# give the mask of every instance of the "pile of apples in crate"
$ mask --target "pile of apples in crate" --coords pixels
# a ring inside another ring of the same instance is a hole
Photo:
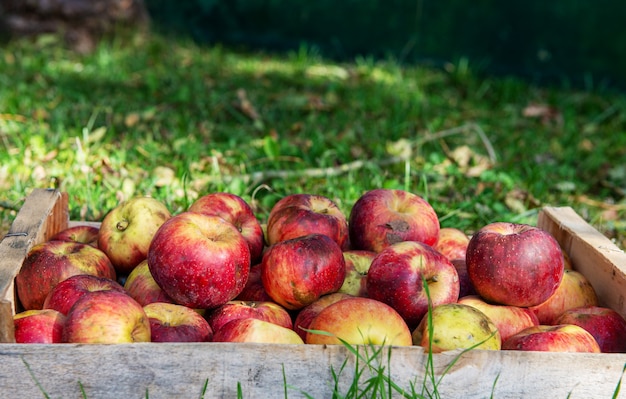
[[[441,227],[435,210],[424,198],[403,190],[377,189],[364,193],[345,216],[333,200],[314,194],[286,195],[273,206],[263,227],[247,202],[235,195],[222,192],[207,194],[197,199],[187,211],[172,215],[164,204],[150,197],[137,197],[122,203],[108,213],[99,227],[84,225],[70,227],[30,250],[14,283],[22,309],[14,318],[16,342],[24,343],[231,342],[302,344],[364,344],[408,346],[417,345],[433,352],[474,347],[484,349],[598,352],[626,352],[626,321],[618,312],[600,306],[593,287],[583,275],[572,269],[568,258],[551,234],[534,226],[504,222],[490,222],[470,237],[460,229]]]

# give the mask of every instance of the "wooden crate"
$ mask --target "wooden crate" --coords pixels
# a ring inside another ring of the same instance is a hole
[[[356,369],[353,355],[343,346],[242,344],[217,343],[173,344],[148,343],[117,345],[37,344],[25,345],[15,344],[11,316],[19,307],[15,297],[13,280],[28,249],[69,225],[66,195],[57,191],[35,190],[26,200],[9,233],[0,244],[0,317],[0,397],[42,397],[42,391],[51,397],[74,398],[80,397],[97,398],[199,398],[207,382],[204,398],[235,398],[239,384],[244,398],[266,398],[283,397],[296,398],[306,397],[305,393],[315,398],[331,398],[335,382],[333,372],[339,374],[339,392],[346,393]],[[432,359],[436,379],[441,379],[438,390],[442,398],[519,398],[526,397],[549,398],[609,398],[613,396],[626,364],[626,354],[593,354],[474,350],[463,354],[453,351],[434,355]],[[575,268],[587,276],[597,291],[602,303],[626,315],[624,300],[626,293],[626,255],[609,240],[590,226],[571,209],[567,208],[543,208],[538,219],[538,225],[552,233],[570,255]],[[395,383],[407,390],[413,385],[420,393],[429,359],[420,347],[394,347],[388,360],[386,349],[379,360]]]

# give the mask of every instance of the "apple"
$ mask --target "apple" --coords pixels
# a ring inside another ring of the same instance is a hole
[[[509,305],[501,305],[488,303],[476,294],[459,298],[457,303],[472,306],[483,312],[497,326],[502,341],[519,332],[528,327],[539,325],[539,321],[534,313],[527,308],[523,308]]]
[[[585,306],[593,306],[598,305],[598,299],[594,288],[585,276],[579,272],[569,269],[565,269],[561,282],[554,293],[545,301],[535,306],[528,307],[532,312],[536,314],[540,324],[549,325],[554,324],[554,320],[558,318],[564,311],[573,308]]]
[[[147,259],[150,271],[155,281],[175,303],[194,308],[207,309],[219,306],[235,298],[243,289],[247,281],[250,268],[250,253],[248,243],[236,227],[220,217],[187,211],[176,215],[167,220],[155,234],[149,249]]]
[[[260,263],[251,267],[249,273],[248,279],[243,289],[239,295],[234,300],[247,301],[273,301],[271,297],[267,293],[263,285],[261,277],[262,268]]]
[[[451,260],[451,262],[455,268],[457,272],[459,279],[460,289],[459,293],[459,297],[462,297],[470,295],[475,295],[477,294],[469,278],[467,271],[467,264],[465,258],[461,259],[455,259]]]
[[[610,353],[626,353],[626,319],[618,312],[610,308],[598,306],[585,306],[567,310],[554,321],[555,324],[572,324],[580,326],[590,333],[596,340],[600,348],[601,352]]]
[[[242,198],[234,194],[223,192],[217,192],[204,195],[194,201],[187,210],[205,214],[218,216],[233,224],[241,233],[249,245],[250,255],[252,263],[257,263],[260,259],[265,245],[264,232],[250,205]]]
[[[151,342],[151,333],[149,320],[142,306],[127,294],[112,290],[89,292],[80,297],[75,303],[67,314],[62,336],[62,341],[68,343],[106,343],[113,344],[141,342]]]
[[[92,246],[97,247],[98,243],[99,229],[100,228],[93,225],[75,225],[62,230],[50,238],[50,241],[55,240],[76,242],[88,244]]]
[[[208,342],[212,340],[213,332],[208,322],[198,313],[194,310],[185,306],[166,302],[153,302],[142,307],[149,321],[152,342]]]
[[[378,252],[395,243],[406,241],[419,241],[431,246],[435,244],[438,238],[440,227],[438,217],[432,206],[423,198],[415,194],[400,189],[375,189],[365,193],[356,201],[351,210],[349,218],[349,235],[352,249],[368,250]]]
[[[351,345],[383,345],[406,346],[412,345],[411,331],[400,314],[390,306],[374,299],[359,297],[353,297],[337,301],[322,309],[309,325],[305,340],[306,344],[340,344],[344,342]]]
[[[262,302],[252,301],[230,301],[208,312],[206,318],[213,331],[217,331],[225,324],[234,319],[249,318],[254,318],[276,324],[291,329],[293,328],[293,323],[291,315],[286,309],[274,302],[266,301]]]
[[[353,296],[345,293],[337,292],[322,296],[312,303],[299,310],[293,323],[293,328],[303,340],[306,340],[307,330],[311,322],[319,313],[323,309],[332,304],[341,300],[354,297]]]
[[[319,234],[311,234],[279,242],[269,247],[263,257],[261,265],[262,269],[261,274],[263,286],[272,300],[289,310],[300,309],[313,302],[323,295],[338,291],[345,279],[345,262],[341,247],[327,235]]]
[[[546,351],[547,352],[577,352],[600,353],[600,348],[594,337],[582,327],[571,324],[563,324],[559,325],[540,325],[527,328],[508,338],[502,345],[502,350]]]
[[[252,318],[245,318],[231,320],[214,333],[213,342],[237,342],[260,343],[295,344],[304,344],[300,336],[291,329],[272,323],[258,319]]]
[[[496,222],[483,226],[470,240],[466,254],[467,271],[471,282],[478,294],[489,302],[522,307],[535,306],[547,300],[558,288],[564,272],[563,254],[558,242],[550,233],[536,227],[524,224],[501,222]]]
[[[429,298],[423,284],[427,284],[432,306],[448,303],[453,303],[458,300],[460,289],[459,279],[456,269],[446,257],[428,245],[418,241],[405,241],[396,243],[382,250],[372,261],[367,277],[367,291],[369,297],[388,304],[400,313],[410,328],[414,329],[428,310]]]
[[[169,297],[157,283],[151,274],[147,259],[139,263],[128,275],[124,283],[124,288],[130,296],[143,306],[155,302],[161,302],[174,303],[174,300]]]
[[[372,251],[358,250],[348,250],[343,252],[346,268],[346,274],[343,285],[338,291],[355,296],[367,297],[367,274],[372,261],[376,255],[376,253]]]
[[[342,249],[346,249],[346,245],[348,238],[348,226],[346,217],[335,202],[325,196],[310,194],[294,194],[283,197],[271,209],[267,219],[267,239],[270,246],[276,243],[290,239],[313,234],[323,234],[328,236],[336,242]]]
[[[500,350],[502,343],[500,333],[497,327],[487,315],[475,307],[457,303],[450,303],[433,306],[430,317],[426,315],[412,334],[413,344],[422,346],[425,352],[438,353],[448,350],[473,348],[491,350]],[[432,339],[430,333],[431,329],[430,322],[432,326]]]
[[[54,309],[66,315],[78,298],[88,292],[107,290],[114,290],[122,293],[126,293],[125,288],[116,281],[109,278],[96,276],[88,274],[78,274],[70,277],[60,282],[52,288],[46,297],[43,304],[43,309]]]
[[[98,240],[98,245],[110,258],[119,275],[125,275],[131,272],[134,267],[147,257],[148,248],[154,235],[161,225],[172,216],[164,203],[152,197],[136,197],[122,202],[107,213],[101,223]]]
[[[34,309],[20,312],[15,314],[13,318],[14,322],[15,343],[62,343],[62,333],[65,320],[65,315],[53,309]]]
[[[98,248],[82,243],[56,240],[58,241],[47,241],[33,246],[23,261],[22,266],[15,279],[17,295],[22,305],[25,310],[42,309],[46,297],[55,285],[71,276],[79,274],[89,274],[116,280],[116,273],[114,268],[106,254]]]
[[[470,238],[466,233],[459,229],[451,227],[444,227],[439,230],[437,242],[433,246],[434,248],[445,256],[450,260],[459,259],[465,259],[466,251]]]

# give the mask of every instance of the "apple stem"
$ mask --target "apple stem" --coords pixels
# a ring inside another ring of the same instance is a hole
[[[123,231],[127,228],[129,224],[128,220],[124,219],[116,224],[116,227],[118,231]]]

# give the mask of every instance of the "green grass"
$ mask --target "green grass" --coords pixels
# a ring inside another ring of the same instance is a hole
[[[91,55],[76,55],[64,49],[54,36],[6,44],[0,57],[0,233],[6,232],[25,196],[35,187],[57,186],[69,193],[72,219],[99,220],[121,200],[137,195],[151,195],[163,200],[175,213],[183,210],[197,197],[211,191],[230,191],[251,202],[261,220],[280,196],[303,191],[333,198],[346,213],[365,190],[381,187],[408,189],[427,198],[439,214],[443,226],[456,226],[470,233],[491,221],[502,220],[534,223],[541,205],[570,206],[618,244],[626,247],[626,201],[626,96],[618,93],[597,93],[572,89],[538,87],[514,78],[481,77],[465,59],[443,70],[400,65],[393,60],[358,59],[341,64],[326,60],[308,47],[283,55],[201,46],[179,38],[121,36],[102,43]],[[524,117],[523,111],[531,104],[546,104],[559,113],[553,118]]]

